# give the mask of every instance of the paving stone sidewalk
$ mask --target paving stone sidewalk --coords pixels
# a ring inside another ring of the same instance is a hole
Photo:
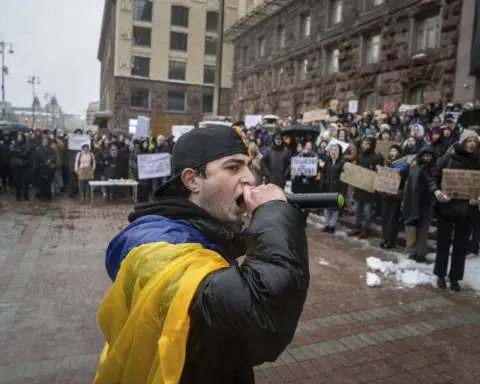
[[[456,294],[439,291],[432,287],[401,289],[387,282],[382,288],[370,289],[365,286],[365,257],[373,255],[385,257],[379,250],[363,249],[361,245],[323,234],[316,230],[309,230],[311,270],[311,285],[303,315],[293,342],[277,361],[256,368],[257,383],[480,383],[480,307],[469,293]],[[131,208],[129,204],[85,206],[69,199],[47,204],[31,202],[19,204],[0,195],[0,383],[22,384],[45,383],[91,383],[103,341],[97,326],[95,316],[96,309],[110,283],[104,268],[104,252],[109,241],[126,223],[126,217]]]

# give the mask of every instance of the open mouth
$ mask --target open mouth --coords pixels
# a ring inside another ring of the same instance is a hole
[[[236,203],[238,207],[244,207],[244,198],[243,194],[241,195],[236,199]]]

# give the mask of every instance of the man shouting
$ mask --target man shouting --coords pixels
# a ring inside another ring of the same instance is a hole
[[[107,250],[106,267],[113,284],[99,307],[98,320],[106,341],[94,383],[102,383],[241,384],[254,383],[253,366],[277,359],[292,340],[305,300],[309,283],[308,253],[303,213],[289,204],[282,189],[274,185],[256,186],[247,147],[240,136],[232,128],[220,126],[192,130],[179,138],[173,149],[173,177],[155,192],[156,202],[138,207],[129,217],[130,224],[112,240]],[[240,234],[242,218],[247,211],[252,213],[251,225]],[[245,260],[240,266],[235,258],[246,254]]]

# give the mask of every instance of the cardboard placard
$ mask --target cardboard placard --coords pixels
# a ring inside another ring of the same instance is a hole
[[[339,103],[339,100],[335,99],[334,99],[329,102],[329,109],[334,110],[332,111],[336,111]]]
[[[382,192],[394,195],[398,193],[399,188],[401,179],[400,176],[394,168],[382,167],[378,168],[376,177],[374,185],[374,189],[379,192]]]
[[[394,141],[377,141],[376,146],[376,153],[382,154],[381,155],[386,159],[388,158],[389,152],[390,147],[394,145],[398,145],[398,143]]]
[[[376,172],[359,166],[351,163],[345,163],[344,167],[344,171],[341,173],[340,180],[354,187],[373,193],[375,192],[374,186],[376,177]]]
[[[305,112],[302,121],[304,123],[308,123],[318,121],[328,120],[330,116],[329,117],[328,110],[326,109],[316,109],[314,110]]]
[[[467,170],[463,169],[443,169],[441,188],[442,192],[451,198],[468,200],[480,198],[480,171]]]

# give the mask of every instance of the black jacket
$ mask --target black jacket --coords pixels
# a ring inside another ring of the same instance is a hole
[[[14,142],[10,148],[11,164],[12,168],[25,168],[30,166],[32,161],[31,149],[26,142],[18,143],[20,142]]]
[[[439,159],[434,169],[433,176],[430,181],[430,190],[433,194],[437,190],[441,190],[441,186],[443,169],[455,169],[476,170],[480,170],[480,159],[478,153],[469,154],[464,151],[460,143],[456,143],[452,149],[447,151],[444,156]],[[458,216],[465,217],[473,215],[473,208],[469,204],[468,200],[453,199],[446,203],[438,203],[436,211],[439,216]]]
[[[371,142],[372,144],[371,149],[365,152],[359,151],[357,155],[356,161],[358,166],[374,171],[376,171],[378,165],[382,164],[382,157],[375,153],[375,142],[372,138]],[[371,203],[375,202],[375,194],[355,187],[354,194],[354,200],[359,201],[365,203]]]
[[[309,282],[308,252],[305,229],[305,217],[303,213],[285,202],[272,201],[257,208],[247,229],[239,237],[239,232],[217,222],[205,211],[187,200],[171,199],[143,206],[129,217],[130,222],[145,215],[156,214],[176,220],[186,219],[205,234],[208,239],[218,245],[231,257],[237,257],[246,253],[246,260],[240,265],[229,259],[231,267],[210,273],[200,285],[191,303],[190,312],[191,326],[187,344],[186,360],[180,384],[254,384],[253,367],[268,361],[275,361],[292,340],[306,298]]]
[[[341,158],[337,159],[335,164],[329,155],[326,159],[325,164],[321,171],[320,192],[323,193],[345,193],[346,186],[340,179],[341,174],[345,163]]]
[[[276,147],[274,143],[267,151],[262,158],[261,163],[262,171],[266,178],[268,183],[272,183],[282,188],[285,186],[287,177],[289,173],[290,165],[290,152],[283,144]]]

